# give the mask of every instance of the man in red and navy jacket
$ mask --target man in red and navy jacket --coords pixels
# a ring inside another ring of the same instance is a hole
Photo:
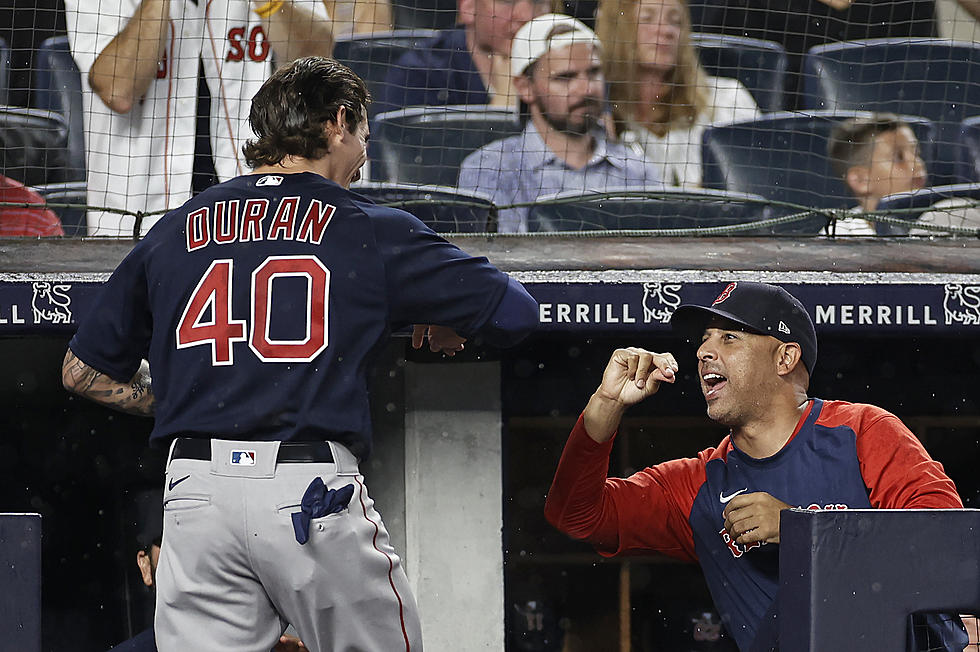
[[[728,285],[710,307],[683,304],[671,318],[675,330],[699,338],[698,375],[711,419],[731,429],[717,447],[706,449],[693,458],[673,460],[645,469],[625,479],[607,477],[610,450],[625,409],[656,393],[662,383],[675,383],[678,365],[671,353],[654,353],[633,347],[614,351],[599,386],[570,434],[544,508],[548,521],[571,537],[588,540],[606,557],[653,550],[700,565],[725,626],[743,652],[776,649],[775,628],[767,615],[773,615],[778,582],[779,513],[782,509],[915,508],[962,508],[954,483],[899,418],[876,406],[810,398],[806,392],[816,360],[817,344],[813,323],[799,300],[777,286],[739,281]],[[934,639],[940,635],[947,650],[962,650],[968,640],[959,622],[938,618],[927,624]]]

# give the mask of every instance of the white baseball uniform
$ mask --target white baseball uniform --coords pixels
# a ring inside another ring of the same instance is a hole
[[[125,26],[141,4],[140,0],[65,0],[67,26],[72,53],[82,77],[87,157],[88,205],[147,212],[179,207],[191,197],[196,118],[199,60],[203,65],[211,98],[210,139],[218,179],[223,181],[248,172],[240,147],[253,135],[247,123],[251,99],[272,71],[272,50],[260,18],[251,9],[249,0],[171,0],[169,39],[157,76],[140,102],[127,114],[114,113],[91,89],[87,77],[98,55]],[[136,217],[91,209],[88,214],[88,235],[131,235]],[[326,19],[328,14],[320,0],[293,0]],[[142,232],[146,233],[158,216],[143,219]]]

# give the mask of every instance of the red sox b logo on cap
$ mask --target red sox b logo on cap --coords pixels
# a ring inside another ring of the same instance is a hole
[[[716,305],[723,302],[730,297],[731,294],[737,286],[737,282],[733,282],[728,285],[720,295],[713,301],[712,306]]]

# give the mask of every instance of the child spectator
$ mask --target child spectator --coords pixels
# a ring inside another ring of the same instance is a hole
[[[865,118],[854,118],[841,123],[833,130],[828,146],[828,153],[835,170],[858,202],[855,212],[876,210],[883,197],[899,193],[913,192],[927,186],[927,173],[926,166],[920,155],[918,142],[910,126],[895,114],[877,113]],[[933,204],[928,211],[917,218],[914,224],[927,224],[935,226],[974,228],[980,227],[980,213],[973,200],[962,197],[952,197]],[[875,235],[876,231],[873,223],[857,215],[837,221],[835,235]],[[908,232],[912,235],[944,235],[941,231],[913,228]]]
[[[918,141],[909,125],[894,114],[878,113],[866,118],[853,118],[840,123],[832,132],[828,145],[828,154],[835,171],[859,203],[854,212],[875,210],[883,197],[900,192],[908,192],[925,187],[927,180],[925,164],[920,156]],[[876,235],[874,224],[856,215],[836,222],[836,235]]]

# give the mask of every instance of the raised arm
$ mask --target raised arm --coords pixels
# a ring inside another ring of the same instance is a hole
[[[624,479],[607,477],[611,441],[626,407],[639,402],[656,392],[662,382],[674,382],[677,366],[672,355],[653,353],[637,348],[615,350],[606,368],[602,382],[570,434],[557,468],[545,505],[545,516],[552,525],[573,538],[587,540],[604,556],[639,550],[656,550],[690,562],[697,559],[688,518],[694,498],[704,481],[704,462],[699,458],[674,460],[639,471]]]
[[[332,23],[326,15],[326,6],[322,14],[314,11],[311,7],[311,3],[297,0],[252,0],[253,10],[261,17],[278,62],[281,65],[306,56],[317,56],[330,57],[333,51],[334,39]]]
[[[114,380],[80,360],[69,348],[64,359],[62,373],[63,386],[69,391],[122,412],[143,416],[153,416],[155,399],[152,389],[149,368],[145,360],[137,372],[129,382],[124,383]]]
[[[164,55],[169,32],[170,14],[170,0],[143,0],[127,24],[98,55],[88,75],[90,87],[110,109],[118,113],[128,114],[144,95],[157,74],[160,62]]]

